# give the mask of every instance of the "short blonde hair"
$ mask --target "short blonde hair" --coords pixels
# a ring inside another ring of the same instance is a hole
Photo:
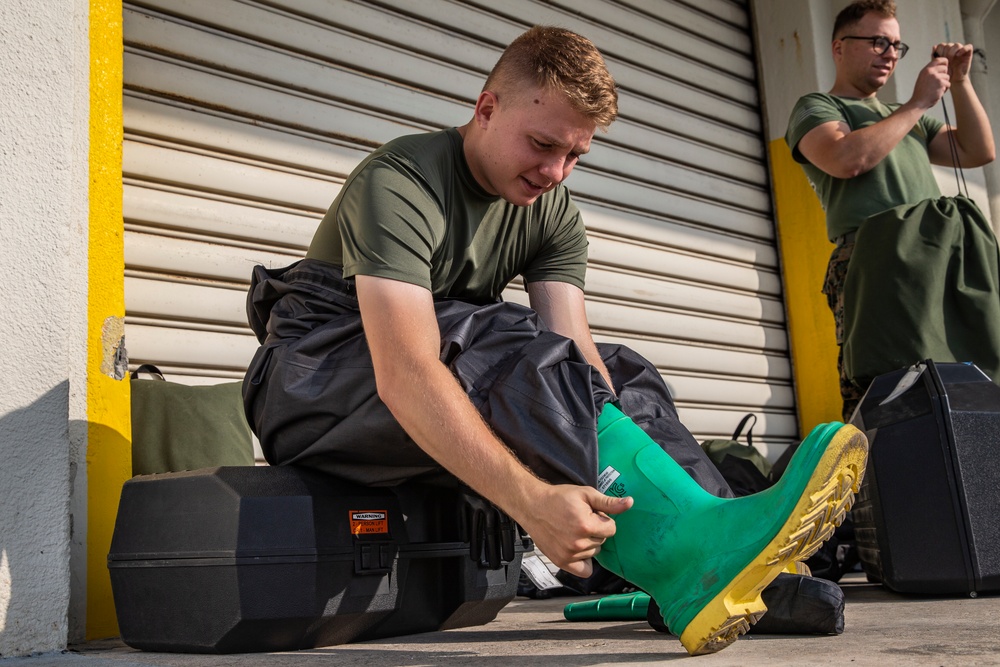
[[[535,26],[515,39],[505,50],[488,77],[484,88],[499,95],[517,96],[527,84],[562,93],[574,109],[602,128],[609,126],[618,116],[616,83],[608,71],[603,57],[591,41],[569,30],[547,26]]]

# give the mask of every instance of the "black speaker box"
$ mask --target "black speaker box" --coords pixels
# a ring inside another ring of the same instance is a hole
[[[487,623],[516,595],[522,555],[533,548],[514,523],[480,498],[454,489],[417,484],[388,488],[365,488],[330,476],[291,467],[224,467],[135,477],[124,484],[108,561],[122,641],[137,649],[168,652],[231,653],[292,650]]]
[[[900,593],[975,595],[1000,590],[1000,388],[973,364],[925,362],[875,378],[852,418],[852,423],[868,435],[871,457],[853,513],[860,559],[869,579]]]

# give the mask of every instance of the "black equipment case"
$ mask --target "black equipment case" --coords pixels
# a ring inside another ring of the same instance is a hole
[[[137,649],[171,652],[224,653],[296,650],[369,639],[489,623],[516,594],[522,554],[533,546],[508,517],[477,496],[438,486],[411,484],[390,488],[363,487],[312,471],[286,467],[223,467],[136,477],[124,483],[108,563],[122,641]]]
[[[929,594],[971,594],[1000,591],[1000,388],[973,364],[925,362],[875,378],[851,422],[867,434],[870,444],[870,461],[853,513],[859,556],[870,581],[879,581],[895,592]]]

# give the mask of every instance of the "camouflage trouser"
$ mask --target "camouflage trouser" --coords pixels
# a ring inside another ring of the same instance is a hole
[[[843,402],[842,417],[845,423],[849,421],[857,405],[863,396],[867,388],[856,385],[846,374],[843,359],[844,325],[844,284],[850,259],[854,248],[853,240],[844,242],[842,236],[837,246],[831,254],[823,286],[822,292],[826,295],[828,304],[834,316],[836,340],[838,345],[838,369],[840,380],[840,390]]]

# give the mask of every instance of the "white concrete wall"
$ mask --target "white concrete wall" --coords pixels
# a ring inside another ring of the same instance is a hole
[[[3,312],[0,322],[0,561],[0,657],[57,650],[66,646],[69,629],[71,467],[78,463],[86,415],[83,394],[86,348],[88,106],[88,1],[38,2],[34,0],[0,1],[0,71],[3,83],[0,101],[0,266],[3,272],[0,289]]]
[[[754,7],[757,28],[760,86],[764,103],[764,118],[768,141],[783,136],[791,110],[800,96],[809,92],[829,89],[833,82],[834,72],[828,41],[815,37],[828,33],[827,24],[832,26],[833,14],[828,0],[803,0],[799,3],[779,0],[755,0]]]

